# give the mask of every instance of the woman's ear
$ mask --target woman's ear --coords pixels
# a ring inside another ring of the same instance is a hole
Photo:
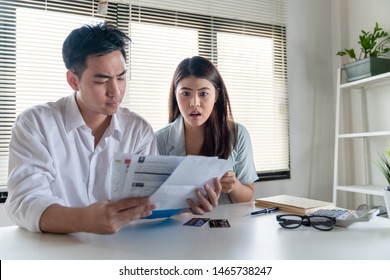
[[[78,80],[78,78],[76,74],[70,70],[69,69],[66,73],[67,81],[70,86],[75,92],[79,91]]]

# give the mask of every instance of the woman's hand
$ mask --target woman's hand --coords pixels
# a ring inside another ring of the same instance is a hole
[[[192,213],[201,215],[207,212],[209,212],[218,205],[218,201],[221,191],[222,187],[220,182],[218,178],[214,178],[214,189],[212,188],[207,184],[204,187],[204,191],[207,193],[204,196],[200,190],[196,190],[196,195],[200,201],[196,204],[193,200],[189,199],[187,201],[190,207],[190,209]]]
[[[222,176],[220,180],[222,187],[222,192],[227,193],[229,193],[233,191],[233,190],[241,185],[240,181],[237,178],[234,171],[228,171]]]
[[[235,172],[231,171],[228,171],[222,176],[220,180],[222,187],[222,192],[229,194],[230,198],[231,199],[233,203],[237,203],[248,202],[252,200],[253,196],[254,185],[253,183],[247,184],[242,184],[237,178]]]

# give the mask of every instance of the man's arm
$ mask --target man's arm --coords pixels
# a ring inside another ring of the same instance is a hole
[[[40,229],[42,232],[61,233],[84,232],[88,232],[100,234],[111,234],[118,231],[125,225],[134,220],[150,215],[155,207],[151,202],[149,198],[129,198],[114,202],[106,201],[97,202],[87,207],[81,208],[75,208],[65,207],[58,204],[54,204],[48,207],[43,213],[40,220]]]

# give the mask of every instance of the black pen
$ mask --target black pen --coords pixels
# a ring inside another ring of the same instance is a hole
[[[271,208],[267,208],[263,209],[253,212],[249,213],[252,215],[255,215],[269,213],[275,212],[279,210],[279,208],[277,207],[273,207]]]

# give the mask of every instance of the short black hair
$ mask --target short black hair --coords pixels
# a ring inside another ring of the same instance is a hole
[[[121,31],[115,26],[105,22],[96,24],[87,24],[73,30],[64,41],[62,51],[63,60],[67,69],[72,71],[80,77],[86,66],[86,61],[89,56],[98,56],[110,53],[116,50],[120,50],[125,60],[126,60],[126,45],[132,41],[125,33]]]

